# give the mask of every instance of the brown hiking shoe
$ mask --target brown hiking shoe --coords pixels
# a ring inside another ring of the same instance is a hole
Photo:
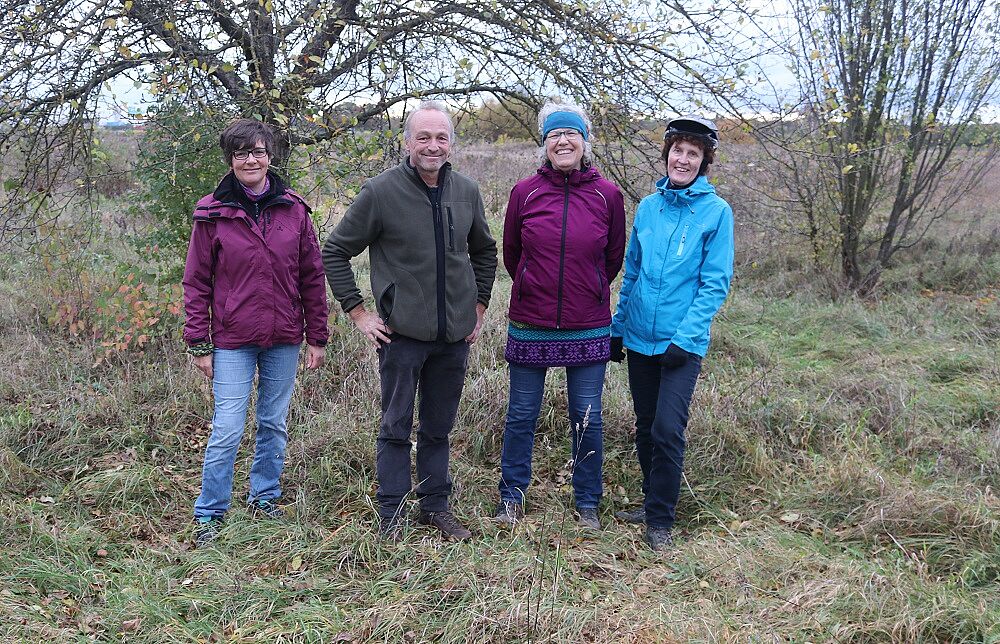
[[[421,511],[416,519],[418,523],[424,525],[432,526],[438,529],[447,538],[459,541],[463,541],[471,538],[472,534],[467,528],[460,523],[450,510],[438,512],[429,512]]]

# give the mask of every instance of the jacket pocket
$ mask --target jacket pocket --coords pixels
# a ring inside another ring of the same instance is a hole
[[[390,282],[382,291],[379,296],[377,308],[383,320],[388,320],[391,315],[393,309],[395,297],[395,282]]]
[[[455,251],[455,229],[452,209],[449,205],[446,209],[447,215],[448,234],[449,246],[449,250],[453,252]]]
[[[669,250],[670,254],[670,260],[679,261],[684,258],[692,240],[691,229],[692,227],[690,223],[686,223],[682,226],[679,239],[672,246]]]
[[[515,291],[517,299],[520,300],[522,297],[525,279],[526,279],[528,266],[529,262],[526,259],[518,274],[515,286]]]
[[[599,266],[594,267],[597,278],[597,294],[598,302],[603,304],[604,300],[604,293],[605,281]]]

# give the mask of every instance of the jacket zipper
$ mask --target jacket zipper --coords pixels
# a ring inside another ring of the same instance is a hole
[[[561,328],[561,319],[563,290],[564,270],[566,239],[566,232],[568,213],[569,185],[569,177],[565,177],[564,184],[564,203],[562,219],[561,240],[558,286],[557,301],[557,310],[556,329]]]
[[[528,260],[525,260],[525,262],[521,272],[521,278],[517,290],[517,294],[518,300],[522,300],[523,283],[525,279],[528,265]]]
[[[600,273],[600,268],[597,266],[595,266],[595,272],[598,278],[598,302],[603,304],[603,290],[604,282],[602,277]]]
[[[437,280],[436,296],[437,304],[437,341],[444,341],[446,337],[446,331],[447,323],[446,319],[445,268],[445,247],[441,206],[441,194],[443,190],[443,182],[439,182],[436,192],[436,199],[431,197],[431,190],[425,186],[431,202],[433,221],[434,225],[437,266],[436,274]]]
[[[446,209],[447,211],[448,220],[449,242],[449,247],[450,251],[455,252],[454,231],[454,225],[451,206]]]

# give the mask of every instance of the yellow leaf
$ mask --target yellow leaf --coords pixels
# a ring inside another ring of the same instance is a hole
[[[168,21],[164,23],[164,29],[169,30],[173,30],[175,26],[173,22]]]
[[[822,53],[818,50],[813,50],[810,54],[810,59],[812,60],[816,60],[820,58]]]
[[[295,555],[289,563],[287,568],[291,571],[297,571],[301,568],[303,561],[302,557],[299,555]]]
[[[846,165],[841,170],[842,174],[848,174],[854,169],[854,165]]]

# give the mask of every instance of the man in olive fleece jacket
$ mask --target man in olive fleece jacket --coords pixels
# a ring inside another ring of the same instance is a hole
[[[442,103],[426,101],[408,117],[403,131],[407,157],[397,166],[366,182],[356,199],[323,247],[323,263],[334,296],[362,333],[377,348],[381,386],[381,423],[376,445],[380,530],[385,538],[399,539],[404,521],[403,502],[411,490],[410,458],[414,403],[418,385],[421,392],[416,462],[417,478],[416,495],[420,503],[419,523],[434,526],[448,538],[467,539],[472,535],[450,511],[449,434],[454,423],[465,377],[469,347],[478,338],[497,267],[496,243],[490,234],[477,183],[453,171],[447,160],[455,134],[451,121]],[[368,248],[375,312],[366,310],[349,261]]]

